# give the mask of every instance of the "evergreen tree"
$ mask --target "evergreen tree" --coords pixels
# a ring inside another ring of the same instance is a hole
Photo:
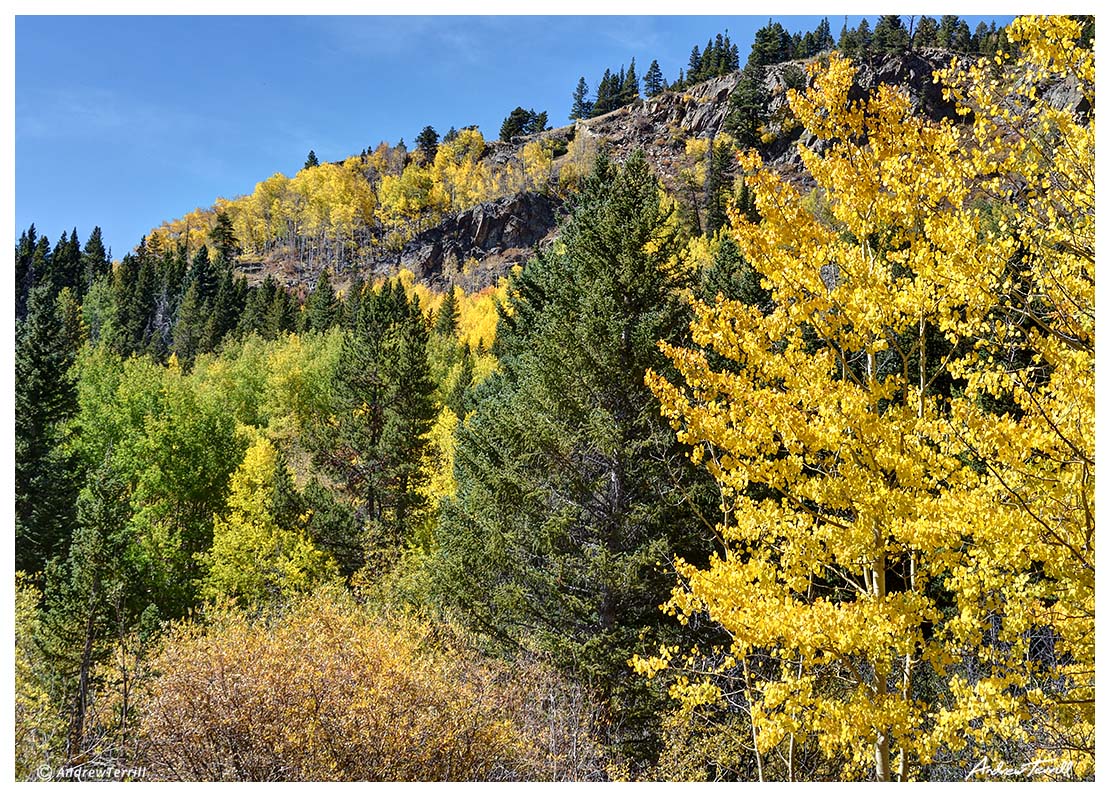
[[[314,150],[310,150],[307,157],[303,168],[306,169],[319,166],[319,162]],[[402,139],[399,146],[403,146],[403,139]]]
[[[770,98],[764,85],[765,67],[748,65],[742,71],[737,85],[729,98],[728,108],[723,124],[723,130],[731,135],[741,147],[755,147],[760,145],[761,141],[760,129],[766,118],[766,109]]]
[[[638,763],[653,755],[657,705],[643,681],[629,677],[628,658],[637,650],[655,650],[677,630],[657,609],[675,584],[658,565],[676,555],[705,561],[711,534],[679,496],[692,496],[712,518],[714,501],[681,461],[682,453],[669,426],[662,422],[644,384],[645,370],[664,366],[654,341],[687,335],[687,311],[679,295],[684,280],[668,265],[683,245],[642,153],[635,153],[620,170],[601,157],[560,237],[560,247],[546,250],[512,281],[509,310],[501,316],[495,346],[500,368],[477,388],[474,413],[459,429],[455,463],[457,493],[444,507],[437,533],[435,571],[444,602],[493,639],[540,649],[607,699],[607,741]]]
[[[873,43],[873,38],[870,24],[866,18],[863,18],[856,29],[856,41],[858,49],[858,55],[861,57],[869,57],[872,51]]]
[[[953,49],[955,32],[959,22],[959,17],[955,15],[942,15],[937,35],[937,46],[946,49]]]
[[[15,316],[18,321],[26,316],[26,305],[28,293],[35,280],[35,262],[38,245],[37,233],[33,223],[29,228],[22,233],[16,250],[15,263],[16,282],[15,287]]]
[[[525,135],[532,123],[534,118],[534,113],[519,106],[512,110],[509,115],[503,122],[500,129],[500,140],[506,142],[517,136]]]
[[[232,222],[228,214],[223,211],[219,211],[209,237],[217,254],[217,260],[227,265],[233,265],[241,252],[241,247],[235,234]]]
[[[67,556],[52,562],[46,573],[45,610],[37,643],[48,658],[56,675],[51,683],[55,705],[64,706],[67,715],[66,760],[75,761],[105,742],[89,739],[87,722],[90,705],[102,682],[96,667],[137,626],[145,613],[147,625],[152,625],[157,611],[145,609],[142,573],[135,566],[142,559],[132,552],[132,537],[127,524],[130,513],[126,482],[114,471],[109,457],[92,472],[77,502],[77,529]],[[117,739],[126,733],[129,718],[125,699],[116,730]]]
[[[420,152],[425,163],[433,163],[438,147],[439,135],[432,126],[428,125],[423,128],[416,138],[417,151]]]
[[[209,302],[214,296],[218,286],[219,274],[217,269],[210,260],[207,245],[202,245],[193,259],[187,280],[197,284],[198,292],[198,297],[202,303]]]
[[[968,53],[972,52],[972,42],[970,28],[965,20],[961,19],[957,22],[951,38],[949,48],[958,53]]]
[[[624,105],[630,103],[639,98],[639,79],[636,74],[635,65],[635,58],[633,58],[630,63],[628,70],[624,75],[620,91],[620,105]]]
[[[82,282],[80,296],[83,297],[96,278],[110,272],[111,263],[103,244],[101,227],[95,226],[86,243],[81,257],[82,265]]]
[[[747,64],[754,67],[765,66],[783,62],[791,59],[793,54],[791,39],[789,35],[780,23],[769,20],[767,25],[757,30]]]
[[[307,432],[317,463],[342,485],[356,509],[356,516],[365,533],[365,560],[375,572],[381,572],[394,560],[420,520],[426,501],[421,489],[427,478],[422,461],[428,443],[426,439],[436,415],[427,354],[428,329],[417,299],[408,300],[400,281],[366,293],[356,327],[347,334],[332,390],[332,407],[327,417],[315,418]]]
[[[702,55],[698,46],[694,45],[690,54],[686,70],[686,78],[692,83],[697,82],[700,72],[702,64]]]
[[[205,305],[200,298],[198,283],[194,281],[189,283],[181,303],[173,333],[173,350],[183,367],[190,368],[197,355],[203,351],[205,315]]]
[[[15,359],[15,569],[31,574],[39,573],[51,558],[65,553],[72,530],[74,503],[76,497],[75,462],[65,449],[66,425],[77,409],[76,385],[70,370],[74,361],[74,352],[48,284],[34,285],[29,294],[26,318],[16,322]]]
[[[325,331],[340,322],[342,307],[333,288],[328,270],[324,269],[321,273],[317,281],[316,285],[307,302],[306,325],[306,330]]]
[[[876,53],[898,53],[903,52],[909,48],[909,34],[904,25],[900,15],[881,15],[876,25],[873,37],[873,47]]]
[[[918,22],[913,35],[912,43],[913,49],[920,49],[928,47],[935,47],[939,45],[938,38],[940,29],[936,20],[930,16],[922,16]]]
[[[653,60],[650,65],[643,78],[644,88],[644,92],[647,97],[654,97],[663,92],[666,88],[664,77],[657,60]]]
[[[295,309],[293,301],[287,290],[277,285],[272,302],[266,313],[266,321],[263,336],[268,339],[275,339],[287,332],[293,331],[295,327]]]
[[[436,334],[454,338],[458,331],[459,313],[455,291],[452,287],[447,292],[443,301],[437,313],[434,330]]]
[[[227,334],[232,331],[241,312],[240,295],[233,273],[230,268],[222,268],[217,290],[212,300],[204,326],[204,332],[201,345],[204,352],[216,351]]]
[[[590,117],[593,109],[593,103],[588,99],[589,95],[589,89],[584,77],[580,77],[577,85],[572,97],[572,106],[569,118],[572,120],[584,119]]]
[[[356,273],[349,288],[343,304],[343,310],[344,326],[349,329],[355,326],[361,312],[362,300],[366,285],[361,273]]]

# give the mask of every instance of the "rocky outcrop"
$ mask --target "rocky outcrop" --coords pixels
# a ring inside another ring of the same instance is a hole
[[[419,281],[440,289],[451,284],[460,284],[469,290],[476,290],[493,283],[515,264],[525,261],[537,246],[553,235],[557,225],[558,202],[547,195],[536,193],[520,193],[477,205],[448,217],[435,227],[419,234],[407,243],[397,259],[391,263],[381,263],[380,267],[410,269]]]

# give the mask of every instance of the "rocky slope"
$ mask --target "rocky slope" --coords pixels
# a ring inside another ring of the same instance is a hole
[[[374,276],[387,276],[404,267],[414,272],[418,279],[438,289],[454,283],[472,291],[493,283],[516,263],[524,262],[536,247],[552,239],[560,218],[560,202],[544,194],[524,193],[487,202],[451,216],[408,242],[399,254],[384,255],[370,266]],[[682,170],[692,167],[685,145],[690,138],[711,138],[721,133],[729,108],[729,100],[741,77],[737,72],[649,99],[643,99],[598,117],[509,142],[490,142],[484,157],[497,164],[515,157],[526,143],[539,137],[552,140],[558,152],[566,152],[579,137],[608,149],[612,158],[621,160],[641,148],[666,188],[677,193],[682,185]],[[880,84],[895,84],[906,88],[917,112],[934,119],[954,116],[954,106],[943,98],[940,86],[933,82],[934,70],[948,65],[954,55],[941,49],[879,56],[859,65],[855,90],[860,99]],[[766,110],[768,141],[762,149],[765,159],[786,176],[804,183],[807,179],[798,154],[798,142],[819,149],[822,143],[806,130],[791,127],[786,85],[805,82],[806,61],[768,66],[764,79],[769,102]],[[1061,105],[1078,104],[1066,86],[1049,87]],[[573,156],[564,154],[553,163],[557,170]]]

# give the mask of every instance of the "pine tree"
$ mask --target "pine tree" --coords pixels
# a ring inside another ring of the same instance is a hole
[[[644,88],[644,92],[647,97],[654,97],[663,92],[666,88],[665,81],[657,60],[653,60],[650,65],[643,78]]]
[[[687,313],[678,293],[684,279],[667,265],[683,244],[642,153],[635,153],[620,170],[601,157],[560,237],[560,248],[546,250],[512,281],[509,310],[501,317],[495,345],[499,369],[476,389],[474,411],[459,429],[455,474],[459,490],[444,508],[437,533],[435,570],[442,599],[492,638],[542,649],[575,677],[600,691],[607,700],[609,742],[639,762],[652,755],[654,707],[642,683],[628,677],[627,658],[641,647],[653,650],[675,630],[656,608],[674,585],[656,563],[677,555],[705,560],[709,533],[677,495],[699,496],[711,517],[713,501],[677,466],[681,453],[673,434],[659,419],[643,381],[645,370],[662,362],[654,341],[685,333]]]
[[[416,138],[417,149],[421,154],[425,163],[429,164],[433,162],[438,148],[439,135],[432,126],[428,125],[423,128]]]
[[[434,330],[436,334],[450,337],[454,337],[458,332],[459,312],[455,291],[452,287],[447,292],[437,313]]]
[[[900,15],[881,15],[874,30],[873,44],[874,50],[878,53],[898,53],[909,49],[909,34],[904,25]]]
[[[630,103],[639,98],[639,80],[636,74],[635,65],[635,58],[633,58],[630,63],[628,70],[624,75],[620,91],[620,104],[623,105]]]
[[[938,38],[940,29],[936,20],[930,16],[924,16],[919,20],[913,35],[912,44],[914,49],[920,49],[928,47],[935,47],[939,45]]]
[[[331,282],[329,272],[325,269],[321,273],[307,303],[306,322],[306,330],[326,331],[339,322],[342,308]]]
[[[194,281],[189,284],[181,303],[173,333],[173,350],[183,367],[190,368],[197,355],[203,350],[205,307],[200,298],[198,283]]]
[[[365,561],[379,573],[393,561],[419,521],[426,501],[421,489],[427,478],[422,461],[429,433],[436,414],[427,355],[428,329],[417,299],[408,300],[400,281],[366,293],[355,328],[348,333],[331,392],[332,406],[328,416],[314,419],[306,433],[318,464],[343,486],[366,536]]]
[[[303,168],[306,169],[313,168],[319,166],[319,162],[314,150],[310,150],[307,157]],[[400,144],[400,146],[403,146],[403,138]]]
[[[723,124],[723,130],[733,136],[739,146],[746,147],[757,147],[762,142],[760,129],[766,118],[766,111],[769,99],[764,83],[765,68],[761,66],[748,65],[742,70],[739,81],[729,98],[728,108]]]
[[[26,318],[16,323],[15,372],[15,562],[17,570],[32,574],[41,572],[47,561],[66,552],[71,532],[76,492],[76,464],[63,445],[66,438],[66,423],[77,410],[76,384],[70,370],[74,362],[74,354],[49,286],[43,283],[34,286],[29,293]]]
[[[572,120],[584,119],[590,117],[593,109],[593,103],[588,99],[589,95],[589,89],[584,77],[580,77],[577,85],[572,97],[572,106],[569,117]]]
[[[96,278],[110,272],[111,263],[103,245],[101,227],[95,226],[86,243],[81,257],[82,265],[82,278],[80,296],[83,297]]]
[[[219,211],[212,229],[208,236],[217,254],[217,260],[224,264],[231,265],[235,263],[242,250],[234,231],[234,227],[229,215],[223,211]]]
[[[26,306],[28,294],[35,281],[35,262],[38,245],[37,233],[33,223],[29,228],[22,233],[16,250],[15,265],[16,280],[15,285],[15,315],[17,320],[23,319],[26,314]]]

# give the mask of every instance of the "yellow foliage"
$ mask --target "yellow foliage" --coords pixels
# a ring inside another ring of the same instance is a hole
[[[960,106],[975,112],[970,126],[915,117],[905,93],[883,85],[867,101],[849,101],[852,64],[834,56],[806,94],[789,93],[799,122],[829,145],[820,153],[802,147],[802,157],[823,195],[818,208],[749,154],[741,159],[762,220],[732,216],[732,235],[775,299],[769,314],[734,301],[698,306],[692,333],[699,350],[664,346],[685,381],[681,387],[651,373],[648,380],[677,429],[719,483],[729,520],[721,530],[729,551],[702,568],[678,562],[684,581],[668,608],[683,618],[705,611],[732,635],[732,655],[743,663],[757,760],[811,741],[845,778],[913,779],[926,775],[939,755],[965,769],[1005,745],[1030,757],[1066,763],[1081,778],[1093,769],[1094,561],[1094,125],[1045,102],[1037,88],[1049,80],[1071,80],[1093,105],[1093,54],[1075,45],[1079,25],[1062,17],[1019,18],[1008,30],[1022,54],[997,75],[990,62],[938,75]],[[713,696],[693,681],[676,691],[689,709]],[[747,664],[758,653],[781,664],[748,675]],[[731,369],[714,371],[706,349],[734,362]]]
[[[282,528],[273,516],[271,510],[276,470],[278,466],[277,451],[268,439],[255,433],[255,440],[247,450],[242,464],[231,477],[227,516],[215,518],[211,550],[202,557],[209,570],[202,584],[202,594],[208,599],[236,598],[249,605],[259,605],[299,593],[309,592],[319,585],[338,579],[338,570],[330,557],[315,548],[303,528]]]
[[[554,677],[533,666],[517,668],[481,659],[447,629],[406,619],[377,617],[340,592],[324,591],[297,604],[286,616],[253,622],[238,611],[215,611],[208,626],[183,623],[164,639],[154,665],[161,674],[141,698],[144,740],[151,779],[190,780],[404,781],[537,779],[597,776],[596,750],[571,695]]]

